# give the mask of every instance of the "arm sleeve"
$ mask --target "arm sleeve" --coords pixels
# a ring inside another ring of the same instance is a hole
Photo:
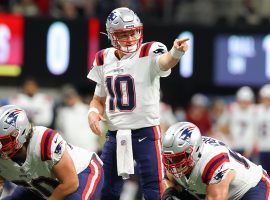
[[[149,55],[151,59],[151,66],[153,70],[154,73],[162,77],[166,77],[170,75],[171,71],[171,69],[170,69],[166,71],[162,71],[159,66],[158,61],[161,55],[168,52],[167,47],[163,44],[159,42],[154,42],[150,49],[149,54]]]
[[[95,89],[94,95],[101,97],[105,97],[106,95],[105,87],[102,85],[97,83]]]
[[[102,84],[102,79],[103,81],[102,74],[102,69],[104,62],[104,53],[105,51],[103,50],[99,52],[98,52],[95,57],[95,59],[93,63],[93,65],[90,70],[87,76],[87,78],[99,84]]]
[[[66,142],[61,136],[61,135],[54,130],[50,129],[46,129],[42,137],[40,145],[41,160],[44,161],[46,161],[51,167],[57,163],[61,158],[62,157],[66,147]]]
[[[62,137],[61,135],[57,133],[54,137],[53,140],[53,142],[51,146],[51,150],[52,160],[53,164],[56,164],[62,157],[66,148],[66,142]]]
[[[228,152],[215,152],[215,153],[208,157],[205,163],[201,169],[202,177],[203,182],[208,185],[210,184],[214,184],[218,183],[224,179],[230,170],[231,168]]]

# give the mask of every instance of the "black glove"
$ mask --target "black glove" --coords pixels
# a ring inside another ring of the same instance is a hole
[[[162,200],[182,200],[178,197],[179,195],[179,194],[177,190],[175,188],[171,187],[169,188],[167,188],[164,192],[162,198]]]

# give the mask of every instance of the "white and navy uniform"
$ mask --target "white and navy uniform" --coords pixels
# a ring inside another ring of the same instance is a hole
[[[87,114],[89,107],[88,109],[89,106],[81,102],[77,102],[72,106],[66,106],[60,107],[57,111],[57,116],[55,122],[55,130],[56,128],[67,142],[79,147],[83,148],[89,151],[98,152],[100,148],[99,147],[98,136],[93,133],[90,128],[88,124],[88,119]]]
[[[266,106],[262,104],[259,104],[257,107],[256,118],[255,116],[256,126],[256,131],[255,133],[257,134],[256,139],[258,143],[258,147],[260,160],[260,163],[267,172],[270,173],[270,126],[270,106]]]
[[[54,189],[59,183],[52,171],[53,166],[58,163],[66,150],[67,150],[73,162],[80,181],[79,189],[74,193],[68,196],[66,199],[71,200],[75,200],[80,196],[81,199],[94,199],[94,197],[100,188],[103,181],[102,162],[95,153],[91,153],[83,149],[67,143],[62,138],[56,131],[42,126],[33,127],[33,134],[28,145],[26,160],[20,165],[10,159],[6,160],[1,160],[0,165],[0,176],[20,186],[24,186],[33,191],[41,197],[45,199],[49,197]],[[13,195],[16,195],[16,189]]]
[[[231,137],[231,144],[228,145],[234,150],[240,153],[242,153],[246,151],[251,151],[254,145],[255,133],[255,122],[254,117],[256,113],[256,110],[254,105],[250,105],[249,107],[244,109],[240,107],[237,103],[232,103],[228,108],[228,109],[220,118],[218,123],[221,125],[227,125],[229,128],[229,133]]]
[[[116,153],[115,135],[116,131],[122,129],[132,129],[132,141],[134,158],[140,167],[139,171],[143,181],[143,190],[145,199],[152,199],[150,200],[160,199],[162,189],[162,171],[159,120],[160,122],[159,111],[160,89],[160,77],[165,77],[170,74],[170,70],[166,71],[162,71],[159,66],[158,61],[160,55],[167,52],[167,48],[164,44],[157,42],[143,43],[138,50],[130,55],[126,55],[120,59],[117,56],[115,48],[109,48],[102,50],[96,54],[96,57],[92,67],[87,77],[97,83],[95,95],[102,97],[106,97],[106,113],[109,131],[107,134],[108,138],[103,150],[102,159],[104,163],[105,181],[103,190],[104,200],[108,196],[112,200],[114,195],[117,200],[121,189],[121,178],[117,176],[115,151]],[[147,138],[141,142],[137,141],[142,138]]]
[[[265,200],[270,198],[269,194],[270,190],[270,180],[266,172],[262,168],[262,167],[253,163],[244,157],[237,153],[231,150],[223,143],[213,138],[207,137],[203,137],[203,143],[201,152],[201,156],[195,165],[189,177],[184,176],[180,178],[174,177],[177,182],[184,187],[190,192],[198,196],[202,197],[206,195],[206,191],[207,185],[212,184],[216,184],[223,180],[231,169],[235,172],[235,177],[230,184],[228,194],[228,199],[231,200],[245,199],[248,200],[255,199],[260,200],[264,199]],[[254,199],[254,193],[256,195]]]
[[[10,104],[16,105],[25,110],[30,121],[41,126],[45,126],[47,127],[51,125],[53,120],[53,113],[54,101],[52,97],[46,94],[41,93],[37,93],[32,96],[31,97],[23,93],[20,93],[10,98],[9,101]]]

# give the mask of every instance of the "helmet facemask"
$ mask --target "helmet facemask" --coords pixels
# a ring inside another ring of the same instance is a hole
[[[140,47],[142,43],[143,35],[143,27],[142,26],[138,27],[125,29],[114,30],[108,30],[108,35],[112,42],[112,45],[117,49],[127,54],[136,52]]]
[[[2,159],[6,160],[11,158],[14,157],[17,152],[22,146],[22,145],[24,145],[19,142],[18,141],[19,131],[17,130],[13,130],[9,135],[1,136],[0,137],[0,155]]]
[[[168,172],[179,178],[183,176],[189,177],[187,175],[192,171],[195,165],[201,157],[202,147],[202,137],[198,127],[193,124],[189,122],[179,122],[170,127],[165,134],[162,140],[162,146],[163,162]]]
[[[192,154],[193,150],[192,147],[189,147],[184,150],[184,151],[177,153],[172,153],[166,154],[168,153],[163,153],[163,162],[165,167],[168,172],[172,174],[176,177],[179,178],[183,176],[188,174],[193,168],[195,164],[194,159],[193,161]]]

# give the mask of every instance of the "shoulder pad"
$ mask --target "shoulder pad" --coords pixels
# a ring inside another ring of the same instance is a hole
[[[51,149],[52,141],[57,132],[54,130],[47,128],[49,129],[46,129],[42,136],[41,142],[40,145],[41,155],[41,159],[42,161],[51,160]]]
[[[96,53],[95,58],[97,67],[98,66],[100,66],[104,64],[104,52],[105,50],[104,49]]]
[[[154,42],[150,42],[143,44],[140,50],[140,53],[139,58],[148,56],[149,55],[149,51],[151,47]]]
[[[203,171],[202,178],[203,182],[206,184],[208,184],[212,177],[215,172],[218,168],[219,167],[226,162],[229,162],[229,157],[227,153],[223,152],[217,155],[216,155],[212,158],[210,160],[206,165]]]

